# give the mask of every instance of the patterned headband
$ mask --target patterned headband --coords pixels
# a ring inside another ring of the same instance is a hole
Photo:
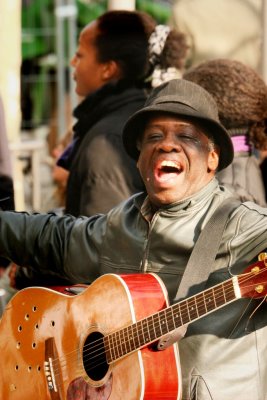
[[[158,59],[162,52],[166,42],[166,40],[170,31],[170,27],[169,27],[165,25],[157,25],[154,30],[150,36],[148,43],[149,45],[149,62],[154,66],[157,62]]]

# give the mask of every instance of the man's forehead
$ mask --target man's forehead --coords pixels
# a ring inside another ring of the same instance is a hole
[[[164,112],[162,113],[156,113],[151,115],[147,117],[144,127],[144,129],[155,126],[166,126],[171,125],[178,128],[181,127],[190,127],[195,130],[199,132],[210,138],[211,134],[196,120],[186,116],[186,117],[170,113],[166,113]]]
[[[159,124],[166,124],[171,123],[175,125],[196,125],[195,123],[190,121],[188,118],[184,118],[181,116],[177,116],[173,114],[167,113],[159,113],[161,114],[152,115],[147,118],[145,126],[161,123]]]

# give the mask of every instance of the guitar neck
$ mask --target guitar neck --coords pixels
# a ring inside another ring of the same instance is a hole
[[[197,320],[210,313],[232,302],[241,297],[237,279],[234,277],[228,280],[187,299],[173,305],[122,329],[108,335],[104,339],[108,363],[113,362],[122,357],[160,339],[164,335],[182,326]]]

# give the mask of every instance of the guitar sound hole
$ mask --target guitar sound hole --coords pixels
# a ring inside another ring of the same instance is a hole
[[[87,338],[84,344],[83,353],[83,362],[84,368],[88,376],[93,380],[97,381],[102,379],[106,374],[108,370],[109,366],[107,362],[106,357],[104,345],[104,336],[99,332],[92,332]]]

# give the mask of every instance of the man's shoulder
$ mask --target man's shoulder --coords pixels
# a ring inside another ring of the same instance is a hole
[[[130,213],[134,212],[135,213],[139,213],[142,205],[146,196],[147,196],[145,192],[139,192],[134,194],[125,200],[121,202],[116,206],[111,209],[108,213],[108,217],[111,218],[115,215],[120,215],[124,217]]]
[[[248,211],[251,210],[258,212],[258,213],[263,215],[267,215],[267,207],[263,207],[251,201],[246,201],[241,203],[241,206],[248,210]]]

